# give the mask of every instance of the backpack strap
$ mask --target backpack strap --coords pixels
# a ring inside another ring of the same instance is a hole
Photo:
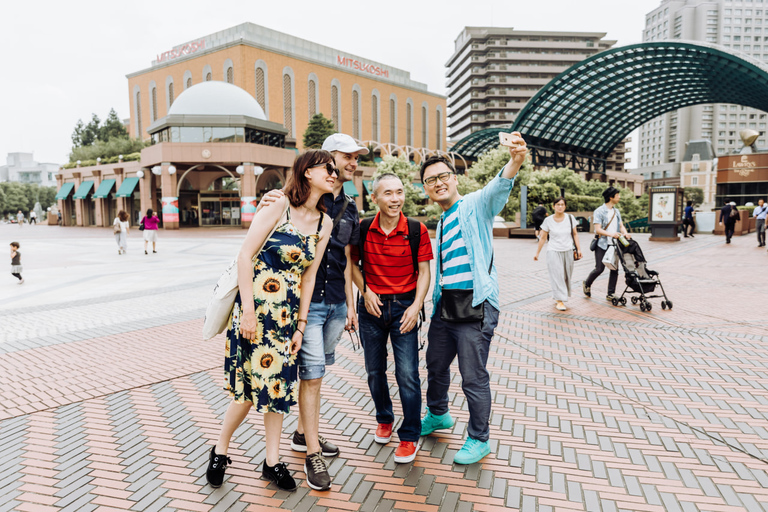
[[[341,220],[351,200],[349,196],[345,194],[344,199],[341,210],[339,212],[333,220],[332,231],[335,229]],[[319,232],[319,226],[318,229]],[[322,215],[321,218],[322,220]]]
[[[367,286],[366,282],[363,262],[364,258],[364,247],[368,232],[373,221],[376,216],[364,218],[360,222],[360,235],[358,243],[359,262],[359,266],[363,279],[364,288],[363,288],[362,292],[365,293]]]
[[[408,231],[408,238],[411,252],[413,268],[413,273],[418,273],[418,257],[421,235],[421,222],[413,218],[407,217]]]

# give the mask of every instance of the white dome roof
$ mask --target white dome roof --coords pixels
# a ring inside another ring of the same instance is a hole
[[[267,120],[265,113],[257,101],[243,89],[229,83],[217,81],[207,81],[194,85],[182,92],[174,102],[169,110],[167,115],[213,115],[217,116],[236,115],[247,116],[262,120]]]

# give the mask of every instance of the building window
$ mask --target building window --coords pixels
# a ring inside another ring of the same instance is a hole
[[[413,146],[413,141],[412,126],[413,122],[412,115],[412,106],[410,103],[406,103],[406,145]]]
[[[141,116],[141,99],[140,92],[136,92],[136,107],[137,129],[137,137],[143,141],[142,117]]]
[[[205,81],[211,81],[212,79],[212,74],[213,73],[209,72],[206,74]]]
[[[151,121],[153,122],[157,120],[157,98],[156,87],[152,87],[151,92]]]
[[[292,94],[291,78],[288,74],[284,74],[283,82],[284,92],[283,90],[284,108],[284,125],[288,132],[287,137],[293,137],[293,132],[292,128],[293,124],[292,113]]]
[[[395,121],[396,117],[396,102],[394,99],[390,99],[390,111],[389,115],[390,121],[390,142],[396,144],[396,125]]]
[[[691,184],[694,186],[698,185],[698,177],[694,176],[692,179]]]
[[[169,105],[172,105],[174,100],[174,85],[172,81],[168,86],[168,97]]]
[[[332,120],[334,124],[335,129],[339,131],[339,107],[338,100],[339,90],[337,86],[333,85],[331,89],[331,96],[332,94],[331,102]]]
[[[371,105],[372,103],[372,111],[371,115],[372,123],[372,140],[379,142],[378,121],[379,99],[377,95],[373,95]]]
[[[308,96],[309,116],[310,118],[317,114],[316,95],[316,82],[313,80],[309,80],[308,85]]]
[[[232,67],[228,67],[226,73],[226,82],[234,85],[233,69]]]
[[[428,146],[427,122],[428,113],[426,106],[423,106],[422,109],[421,129],[422,139],[422,147],[427,148]]]
[[[436,112],[436,148],[442,151],[442,115],[439,109]]]
[[[265,90],[265,71],[261,68],[256,68],[256,97],[257,101],[266,113]]]
[[[188,77],[186,83],[186,88],[188,88],[192,86],[192,78],[190,77]]]
[[[360,128],[359,96],[358,90],[353,90],[352,95],[352,104],[353,132],[353,136],[357,139],[361,139]]]

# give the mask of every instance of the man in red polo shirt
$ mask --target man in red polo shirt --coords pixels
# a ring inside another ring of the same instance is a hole
[[[376,409],[377,429],[375,439],[376,443],[387,444],[391,438],[394,417],[387,379],[387,338],[391,339],[395,362],[395,377],[398,384],[404,417],[398,432],[400,443],[393,460],[398,463],[411,462],[416,456],[421,429],[421,389],[418,364],[418,319],[430,282],[430,261],[433,257],[432,248],[426,226],[419,222],[419,232],[409,234],[418,237],[418,269],[414,268],[409,235],[408,219],[402,212],[405,196],[403,183],[395,174],[385,173],[374,178],[372,198],[380,210],[372,222],[363,241],[363,273],[356,264],[351,267],[354,284],[363,292],[358,305],[358,321],[369,386]],[[360,261],[359,248],[352,246],[352,261]]]

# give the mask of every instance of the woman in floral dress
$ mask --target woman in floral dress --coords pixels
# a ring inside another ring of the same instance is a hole
[[[230,438],[252,408],[263,414],[266,434],[266,457],[262,469],[262,478],[272,480],[282,489],[291,490],[297,487],[285,464],[279,462],[279,447],[283,417],[297,401],[298,382],[296,358],[301,345],[312,293],[301,294],[301,290],[313,290],[316,271],[326,247],[333,224],[324,212],[322,196],[332,191],[338,173],[331,153],[320,150],[309,150],[296,158],[292,175],[284,189],[285,196],[259,210],[254,217],[238,256],[239,293],[236,298],[227,333],[227,352],[225,361],[226,387],[232,397],[224,419],[218,442],[210,452],[207,480],[215,488],[222,484],[226,467],[232,463],[227,455]],[[256,254],[274,225],[278,226],[256,258]]]

